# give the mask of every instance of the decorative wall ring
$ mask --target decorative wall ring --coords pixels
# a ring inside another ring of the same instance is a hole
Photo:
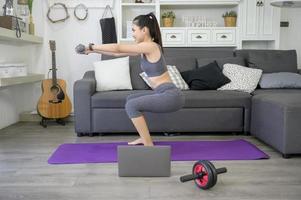
[[[63,22],[69,18],[70,16],[68,12],[68,10],[65,4],[61,3],[54,3],[53,5],[49,7],[47,14],[47,17],[52,23]],[[60,19],[56,20],[51,19],[50,17],[50,13],[52,8],[56,6],[62,6],[64,9],[66,14],[65,18]]]
[[[78,4],[74,9],[74,15],[77,19],[81,21],[85,20],[88,16],[88,9],[85,5],[81,3],[82,4]],[[83,18],[79,17],[78,18],[77,11],[77,10],[81,8],[85,10],[85,16]]]

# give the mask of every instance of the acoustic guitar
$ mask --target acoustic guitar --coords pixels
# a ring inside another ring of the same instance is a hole
[[[48,119],[54,119],[59,120],[63,118],[65,118],[70,115],[70,114],[72,107],[69,97],[67,96],[66,89],[66,83],[65,81],[61,79],[57,79],[56,69],[57,71],[56,64],[55,55],[56,45],[55,41],[49,41],[50,47],[52,54],[52,79],[47,79],[42,81],[42,94],[38,102],[37,109],[39,115],[43,117],[41,124],[41,125],[45,127],[44,122],[45,118]]]

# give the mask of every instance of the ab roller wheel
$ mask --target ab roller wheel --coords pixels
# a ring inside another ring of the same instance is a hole
[[[222,173],[226,173],[227,171],[227,169],[223,167],[224,168],[220,168],[216,169],[214,165],[209,161],[205,160],[202,160],[198,161],[193,165],[192,174],[182,176],[180,179],[181,182],[185,182],[189,181],[194,180],[195,184],[201,189],[205,189],[204,190],[208,189],[212,187],[216,184],[217,180],[217,175]]]

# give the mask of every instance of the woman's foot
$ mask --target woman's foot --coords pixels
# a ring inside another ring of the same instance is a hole
[[[154,146],[154,144],[152,143],[145,143],[144,146]]]
[[[134,145],[143,144],[145,146],[154,146],[153,142],[144,143],[141,137],[131,142],[128,142],[128,145]]]
[[[144,144],[142,138],[141,137],[131,142],[128,142],[128,145],[133,145]]]

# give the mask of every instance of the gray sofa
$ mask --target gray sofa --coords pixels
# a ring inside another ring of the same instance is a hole
[[[301,114],[301,90],[295,89],[277,89],[271,90],[257,89],[252,94],[236,91],[198,90],[183,91],[186,98],[185,106],[181,110],[171,113],[145,113],[150,132],[162,132],[166,133],[185,132],[226,132],[248,134],[250,133],[278,150],[286,157],[290,154],[296,154],[301,153],[301,134],[298,132],[301,128],[295,117]],[[150,89],[139,76],[140,70],[140,58],[139,57],[130,57],[130,71],[133,90],[126,90],[97,92],[94,71],[89,71],[85,73],[82,79],[75,82],[74,87],[75,130],[78,136],[97,133],[136,132],[135,128],[126,113],[124,107],[127,95],[138,92],[142,92]],[[265,72],[273,72],[284,71],[297,72],[297,59],[295,50],[286,51],[276,50],[236,50],[229,48],[164,48],[167,65],[176,65],[179,71],[183,71],[190,70],[216,60],[220,66],[227,62],[236,62],[247,65],[246,61],[250,61]],[[103,55],[102,59],[112,59],[113,57]],[[273,125],[274,118],[277,118],[277,127]],[[277,101],[281,95],[287,97]],[[293,114],[290,111],[296,109]],[[270,106],[266,106],[269,101]]]

